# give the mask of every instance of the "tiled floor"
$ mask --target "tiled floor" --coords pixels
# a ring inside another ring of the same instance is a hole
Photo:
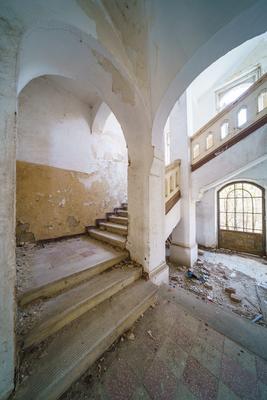
[[[63,395],[61,400],[79,400],[85,399],[106,400],[156,400],[160,399],[167,400],[189,400],[193,399],[210,400],[231,400],[238,399],[267,400],[267,362],[254,355],[219,333],[212,329],[202,321],[198,320],[190,315],[180,306],[172,301],[160,296],[157,306],[148,310],[143,317],[133,326],[134,340],[130,340],[127,335],[115,345],[77,382]]]

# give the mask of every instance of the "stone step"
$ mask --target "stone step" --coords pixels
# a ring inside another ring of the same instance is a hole
[[[127,211],[128,207],[128,203],[127,202],[123,202],[122,204],[121,202],[121,208],[126,209]]]
[[[33,301],[42,298],[49,298],[56,295],[60,292],[70,288],[98,274],[119,263],[128,257],[128,253],[125,251],[118,251],[98,242],[88,238],[88,243],[94,243],[93,251],[92,252],[90,246],[88,251],[86,246],[79,258],[75,252],[72,257],[62,255],[62,260],[60,264],[57,264],[55,268],[47,268],[45,264],[42,268],[32,270],[33,278],[28,287],[23,288],[22,292],[20,292],[18,298],[20,306],[24,306]]]
[[[100,222],[99,225],[100,229],[104,228],[103,229],[113,233],[116,233],[120,235],[127,236],[128,230],[127,226],[110,222]]]
[[[124,225],[128,225],[128,217],[124,217],[113,214],[108,217],[108,220],[113,223]]]
[[[95,307],[103,301],[109,298],[141,277],[142,272],[142,268],[127,268],[127,264],[125,267],[110,270],[94,277],[88,281],[57,296],[43,303],[38,311],[38,317],[35,321],[31,321],[31,328],[24,334],[22,346],[26,348],[39,343],[59,330],[91,309]],[[30,312],[34,318],[36,314]]]
[[[118,209],[116,209],[116,215],[122,216],[123,217],[128,217],[128,211],[120,208]]]
[[[124,249],[126,245],[126,238],[123,236],[113,233],[95,228],[87,228],[88,232],[90,236],[91,237],[107,243],[113,246],[115,246]]]
[[[32,357],[31,362],[31,369],[33,372],[17,389],[12,400],[56,400],[68,389],[70,385],[80,377],[111,345],[121,334],[130,328],[133,324],[147,308],[155,302],[158,288],[149,281],[139,280],[130,286],[124,289],[111,298],[103,302],[66,327],[59,335],[55,335],[44,350],[42,357]]]

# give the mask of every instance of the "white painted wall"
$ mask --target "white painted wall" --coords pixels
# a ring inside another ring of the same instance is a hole
[[[217,114],[216,105],[216,100],[215,91],[220,87],[241,75],[256,66],[260,66],[262,75],[267,72],[267,32],[246,42],[231,51],[219,59],[210,66],[197,77],[188,88],[186,92],[187,96],[188,128],[188,134],[191,136],[212,118]]]
[[[217,210],[217,192],[222,186],[233,181],[246,180],[256,183],[260,185],[267,190],[267,159],[257,165],[246,170],[236,175],[234,178],[208,190],[203,195],[201,201],[197,202],[196,210],[197,226],[197,240],[198,244],[208,247],[216,247],[218,242]],[[265,209],[267,210],[267,197],[265,192]],[[266,222],[266,230],[267,228],[267,220]]]
[[[165,240],[167,240],[167,239],[179,222],[181,218],[181,201],[179,200],[171,209],[165,216]]]
[[[19,97],[17,160],[25,163],[17,163],[17,241],[24,241],[20,231],[21,224],[28,224],[29,230],[34,236],[35,240],[40,240],[75,234],[84,232],[85,226],[94,225],[97,218],[104,218],[106,213],[111,211],[127,199],[127,170],[128,160],[126,144],[121,127],[112,112],[103,125],[103,132],[91,133],[90,108],[88,104],[79,99],[61,85],[57,85],[56,77],[52,79],[46,76],[35,79],[26,86]],[[70,217],[75,219],[75,225],[68,222]]]
[[[34,80],[24,89],[19,98],[19,124],[18,137],[17,160],[24,161],[80,172],[93,173],[103,169],[103,161],[107,165],[113,165],[116,170],[113,179],[121,179],[126,183],[126,174],[127,152],[126,145],[121,128],[114,115],[110,115],[105,124],[102,134],[91,134],[90,127],[90,110],[88,104],[81,101],[71,94],[55,84],[55,80],[51,80],[47,77],[42,77]],[[116,185],[114,182],[114,191]]]
[[[207,190],[235,177],[238,172],[248,168],[249,164],[254,165],[260,157],[265,157],[267,152],[267,125],[263,126],[227,150],[211,160],[196,170],[192,174],[192,182],[193,198],[198,201],[201,194]]]

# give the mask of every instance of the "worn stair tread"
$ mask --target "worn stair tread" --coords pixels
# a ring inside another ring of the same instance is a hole
[[[135,321],[155,300],[155,296],[158,288],[149,281],[139,280],[130,286],[124,289],[111,298],[103,302],[82,316],[67,327],[52,339],[44,351],[43,357],[39,358],[34,358],[30,361],[33,373],[20,386],[14,396],[14,400],[53,400],[58,399],[60,395],[66,391],[68,387],[84,373],[93,362],[126,330],[130,328]]]
[[[124,225],[128,225],[128,217],[125,217],[113,214],[109,216],[109,221],[119,224]]]
[[[73,286],[109,268],[127,257],[128,253],[124,251],[119,251],[88,237],[87,239],[83,239],[85,244],[79,251],[70,255],[63,253],[56,264],[43,264],[38,265],[37,261],[33,261],[33,265],[31,269],[31,276],[26,286],[22,288],[19,294],[19,302],[22,306],[41,297],[50,297],[65,289]]]
[[[88,231],[91,236],[107,242],[119,247],[124,248],[126,243],[126,239],[125,237],[115,233],[107,232],[109,231],[104,231],[100,229],[93,228],[89,228]]]
[[[127,265],[125,267],[113,269],[96,276],[86,282],[42,303],[41,308],[40,307],[36,316],[33,307],[32,314],[35,319],[31,324],[30,329],[24,333],[23,346],[25,348],[38,343],[50,336],[75,319],[100,303],[113,295],[123,288],[132,283],[140,277],[142,272],[141,268],[128,268]]]
[[[119,235],[121,231],[122,236],[123,235],[127,235],[128,229],[128,227],[124,225],[114,223],[110,222],[100,222],[99,225],[101,227],[103,227],[108,230],[108,229],[112,229],[118,231]]]
[[[116,214],[120,216],[128,217],[128,210],[122,209],[116,209]]]

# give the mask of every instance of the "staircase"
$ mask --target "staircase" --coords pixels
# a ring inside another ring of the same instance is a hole
[[[121,208],[114,210],[114,214],[109,214],[106,220],[98,220],[96,228],[88,227],[89,237],[83,237],[77,247],[77,251],[70,255],[65,254],[68,247],[66,243],[60,244],[63,257],[57,268],[48,267],[46,271],[43,264],[36,268],[31,282],[19,295],[19,306],[22,314],[27,313],[33,317],[27,325],[19,339],[19,345],[22,356],[22,365],[30,365],[32,372],[29,377],[18,384],[12,398],[16,400],[56,400],[67,390],[70,385],[81,376],[125,330],[129,329],[144,311],[155,302],[157,287],[149,281],[142,280],[142,268],[129,261],[125,248],[128,222],[127,205],[123,204]],[[44,259],[44,250],[36,250],[35,260]],[[45,260],[47,266],[52,251],[48,248]],[[56,258],[52,253],[52,261]]]
[[[122,203],[121,208],[115,208],[113,213],[108,213],[106,219],[100,219],[96,220],[96,226],[91,226],[87,227],[87,231],[90,237],[120,248],[125,250],[126,244],[126,239],[128,231],[128,209],[127,203]]]

